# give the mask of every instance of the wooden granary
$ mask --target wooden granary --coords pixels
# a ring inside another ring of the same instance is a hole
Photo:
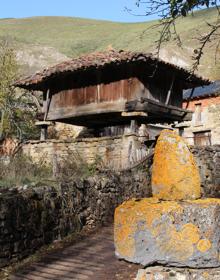
[[[97,129],[105,127],[127,125],[134,119],[137,124],[148,123],[169,123],[175,121],[191,120],[192,112],[182,109],[182,95],[184,89],[193,88],[199,86],[208,85],[210,82],[184,69],[156,58],[149,54],[140,52],[120,51],[112,51],[94,53],[67,61],[46,69],[31,76],[16,82],[16,86],[33,91],[43,91],[44,104],[42,110],[42,119],[45,121],[57,121]]]

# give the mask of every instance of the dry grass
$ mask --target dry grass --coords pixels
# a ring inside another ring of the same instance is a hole
[[[5,188],[16,186],[25,186],[23,185],[32,186],[43,185],[48,184],[52,176],[52,168],[41,163],[37,164],[32,162],[30,158],[20,154],[17,155],[9,159],[1,159],[0,164],[0,187],[7,187]]]
[[[58,161],[60,162],[52,163],[55,165],[53,166],[45,163],[45,159],[43,157],[38,163],[34,163],[31,158],[28,157],[19,153],[13,157],[9,158],[1,158],[0,163],[0,187],[8,188],[17,186],[35,187],[45,185],[56,185],[63,182],[67,183],[79,179],[83,179],[93,175],[99,172],[104,168],[103,164],[100,158],[97,156],[93,163],[89,164],[84,161],[78,154],[73,152],[69,152],[65,159]]]

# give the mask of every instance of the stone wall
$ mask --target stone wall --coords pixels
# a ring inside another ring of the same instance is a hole
[[[112,222],[113,218],[114,209],[125,200],[135,197],[143,197],[150,196],[149,179],[145,172],[136,170],[134,173],[128,172],[119,175],[115,174],[101,174],[85,179],[66,184],[62,184],[57,187],[39,187],[31,188],[23,187],[6,190],[1,189],[0,198],[0,268],[28,256],[43,245],[62,238],[68,234],[79,231],[82,227],[87,226],[91,227]]]
[[[202,188],[202,192],[204,197],[215,197],[220,198],[220,145],[217,145],[213,146],[207,146],[201,147],[191,146],[191,150],[196,160],[197,164],[199,168]]]
[[[1,190],[0,197],[0,265],[1,267],[31,254],[43,245],[65,236],[70,233],[78,231],[84,226],[92,226],[104,224],[112,221],[113,217],[114,209],[125,200],[135,197],[147,197],[151,196],[151,189],[150,185],[152,160],[149,160],[144,167],[138,167],[129,171],[117,173],[103,173],[95,176],[54,187],[17,188],[9,190]],[[214,146],[210,147],[190,147],[196,159],[200,172],[203,192],[203,196],[208,197],[220,197],[220,146]],[[78,140],[76,146],[71,142],[63,144],[61,141],[41,142],[30,142],[26,144],[27,151],[37,158],[48,149],[48,153],[44,160],[53,160],[54,155],[61,153],[65,157],[69,151],[68,145],[82,149],[81,150],[88,159],[92,160],[97,152],[97,143],[89,140],[83,141]],[[117,137],[113,139],[106,138],[102,140],[98,150],[102,155],[107,153],[107,151],[111,146],[110,156],[105,159],[117,161],[122,155],[122,139]],[[90,149],[94,149],[96,152],[88,154]]]
[[[22,149],[25,154],[31,156],[36,161],[44,161],[56,165],[57,161],[64,160],[69,154],[73,153],[76,157],[80,157],[87,162],[90,163],[94,162],[97,156],[103,162],[105,167],[111,168],[117,170],[127,168],[144,157],[145,157],[147,153],[146,148],[139,140],[137,136],[131,134],[123,136],[80,139],[71,142],[56,140],[49,140],[44,142],[38,141],[29,141],[22,146]],[[191,146],[191,150],[195,157],[200,171],[203,194],[204,196],[213,197],[220,197],[220,145],[215,145],[213,146],[207,146],[201,147],[195,146]],[[151,170],[149,169],[145,171],[150,174]]]
[[[64,160],[68,155],[72,153],[77,159],[81,158],[86,162],[90,164],[94,162],[98,157],[100,161],[101,160],[104,166],[115,170],[126,169],[134,163],[142,159],[147,154],[146,147],[139,141],[139,137],[133,134],[129,134],[122,136],[108,137],[90,138],[76,139],[72,141],[53,140],[41,141],[29,141],[23,144],[22,147],[23,153],[31,157],[36,162],[43,162],[50,163],[54,166],[58,162]]]

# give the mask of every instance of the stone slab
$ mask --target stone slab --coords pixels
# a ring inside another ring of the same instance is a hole
[[[175,132],[170,130],[163,130],[158,138],[157,143],[155,147],[155,151],[152,170],[152,192],[154,197],[165,200],[171,200],[194,199],[201,197],[200,178],[199,171],[198,169],[192,153],[190,151],[188,145],[185,140],[181,137]]]
[[[139,263],[143,265],[150,265],[155,263],[181,267],[185,266],[195,268],[216,267],[220,266],[219,243],[220,245],[220,199],[209,199],[189,201],[160,201],[155,198],[147,198],[139,200],[132,200],[125,202],[115,210],[114,231],[114,236],[116,255],[120,258],[135,263]]]
[[[136,280],[219,280],[220,278],[220,268],[204,269],[198,269],[180,268],[176,268],[172,267],[172,268],[157,266],[153,267],[149,267],[145,269],[140,269],[135,279]]]

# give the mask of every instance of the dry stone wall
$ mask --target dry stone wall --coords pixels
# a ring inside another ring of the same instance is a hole
[[[83,226],[96,226],[112,222],[113,218],[114,209],[125,200],[135,197],[150,196],[149,181],[144,172],[136,171],[133,173],[124,173],[120,175],[114,174],[101,174],[81,180],[66,184],[61,184],[57,187],[37,187],[31,188],[23,187],[6,190],[1,189],[0,196],[0,268],[28,256],[45,244],[49,244],[54,240],[60,239],[68,234],[79,231]]]
[[[77,180],[67,184],[63,184],[58,187],[46,186],[31,188],[22,187],[9,190],[0,189],[0,265],[1,267],[31,254],[43,245],[51,242],[56,239],[60,239],[68,234],[79,230],[84,226],[91,226],[106,223],[112,221],[113,217],[114,209],[124,201],[131,198],[147,197],[151,196],[151,190],[150,185],[152,160],[150,160],[143,169],[139,167],[131,171],[118,173],[105,173],[82,180]],[[23,148],[25,152],[36,159],[40,159],[40,155],[45,155],[45,160],[53,161],[53,159],[59,157],[64,159],[70,150],[77,150],[77,153],[85,157],[92,162],[97,154],[107,161],[116,163],[119,162],[121,167],[122,162],[128,161],[128,155],[130,154],[130,158],[137,153],[131,153],[129,151],[136,147],[139,151],[144,148],[137,143],[137,139],[132,136],[127,136],[123,139],[120,137],[110,138],[79,140],[75,142],[57,141],[42,142],[36,141],[26,143]],[[196,159],[200,171],[202,186],[202,194],[206,197],[220,197],[220,146],[214,146],[210,147],[190,147]],[[128,149],[130,141],[132,144],[132,149]]]
[[[86,138],[80,139],[76,139],[72,141],[55,140],[39,141],[28,141],[22,145],[22,149],[23,153],[31,157],[36,162],[44,162],[49,163],[55,166],[57,162],[64,160],[68,155],[72,154],[79,159],[80,158],[89,164],[94,162],[97,158],[101,159],[103,165],[111,169],[118,170],[125,169],[141,159],[146,156],[147,151],[145,146],[139,141],[139,137],[133,134],[128,134],[128,135],[112,137]]]
[[[220,198],[220,145],[216,145],[214,146],[207,146],[201,147],[191,146],[191,150],[196,160],[197,165],[199,169],[201,182],[202,192],[202,196],[205,197],[213,197]]]
[[[77,157],[79,157],[89,163],[93,163],[98,156],[103,162],[104,166],[115,170],[127,168],[146,156],[146,147],[139,141],[137,136],[133,135],[126,135],[128,136],[109,137],[80,139],[73,141],[62,141],[58,140],[42,141],[30,141],[25,143],[22,147],[24,154],[32,157],[35,162],[44,161],[51,164],[56,167],[57,162],[65,160],[68,155],[72,153]],[[207,146],[201,147],[191,146],[190,148],[196,160],[199,169],[202,189],[202,195],[208,197],[220,197],[220,145],[213,146]],[[147,168],[146,173],[151,177],[151,168]]]

